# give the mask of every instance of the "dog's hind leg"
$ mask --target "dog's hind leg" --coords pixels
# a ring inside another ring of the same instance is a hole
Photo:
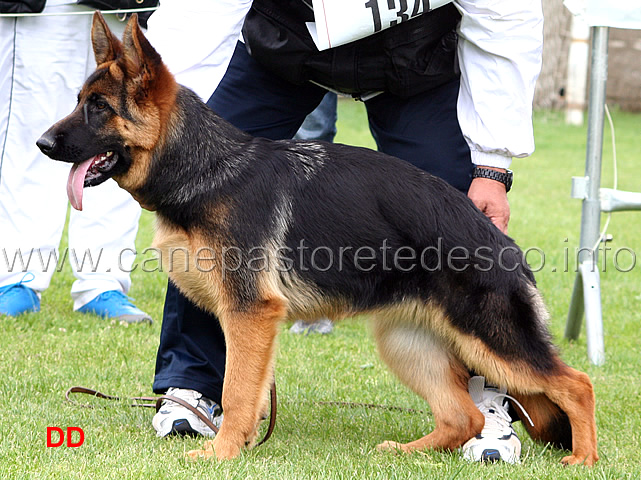
[[[595,414],[595,399],[592,385],[587,375],[571,368],[564,363],[551,343],[546,325],[548,316],[539,293],[531,282],[523,277],[517,277],[521,283],[519,289],[505,291],[498,289],[486,291],[475,309],[470,306],[460,309],[466,316],[441,322],[435,325],[464,365],[487,379],[490,383],[506,387],[509,394],[522,401],[535,423],[534,427],[529,429],[535,439],[551,440],[555,443],[567,444],[568,422],[571,430],[572,455],[563,458],[561,463],[593,465],[598,459]]]
[[[224,415],[222,424],[218,433],[213,441],[207,443],[203,451],[194,451],[187,453],[192,458],[215,455],[218,459],[229,459],[237,457],[244,446],[251,446],[257,437],[257,430],[265,411],[273,374],[273,360],[278,326],[285,316],[285,303],[282,299],[274,298],[256,302],[249,310],[230,312],[219,317],[225,338],[227,350],[225,376],[223,386],[222,404]]]
[[[389,441],[380,444],[378,448],[384,450],[401,450],[405,452],[430,448],[454,450],[482,430],[485,420],[483,415],[474,404],[467,390],[469,375],[467,369],[455,358],[441,341],[427,330],[417,325],[401,324],[383,319],[374,319],[374,334],[377,341],[380,355],[402,382],[427,401],[434,415],[435,427],[431,433],[419,439],[405,444]]]
[[[543,377],[544,389],[545,394],[553,404],[558,406],[567,417],[571,427],[572,449],[572,455],[564,457],[561,463],[568,464],[583,464],[591,466],[598,460],[597,447],[597,438],[595,418],[595,398],[592,384],[586,374],[578,371],[564,364],[558,359],[558,371]],[[563,426],[563,416],[557,416],[551,415],[547,424],[543,424],[535,433],[533,437],[539,436],[543,438],[547,436],[554,441],[558,439],[559,433],[558,428]],[[557,422],[553,422],[556,417]]]
[[[555,447],[568,450],[572,450],[572,430],[568,416],[544,394],[530,394],[526,395],[513,392],[512,395],[518,401],[520,405],[528,414],[532,423],[527,419],[519,407],[514,404],[513,409],[518,415],[528,433],[533,440],[546,444],[550,444]]]
[[[492,382],[506,386],[510,394],[523,404],[534,423],[534,427],[529,426],[527,421],[523,423],[534,438],[568,447],[568,436],[571,436],[572,455],[563,458],[561,463],[593,465],[598,459],[595,414],[595,399],[592,385],[587,375],[564,364],[551,347],[546,354],[546,368],[529,363],[528,359],[507,360],[481,344],[480,340],[467,337],[466,341],[461,341],[464,337],[458,336],[457,341],[462,342],[457,346],[465,363]]]

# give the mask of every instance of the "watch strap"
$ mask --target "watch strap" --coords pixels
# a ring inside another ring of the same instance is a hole
[[[475,178],[485,178],[497,181],[505,185],[506,189],[506,192],[509,192],[511,188],[513,179],[513,172],[510,170],[506,170],[506,172],[502,172],[489,168],[479,167],[475,167],[472,177]]]

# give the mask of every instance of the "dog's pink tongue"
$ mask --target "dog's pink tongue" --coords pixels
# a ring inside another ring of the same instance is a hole
[[[77,210],[82,210],[82,200],[85,176],[94,158],[92,158],[79,164],[74,164],[72,167],[68,177],[67,190],[68,198],[73,208]]]

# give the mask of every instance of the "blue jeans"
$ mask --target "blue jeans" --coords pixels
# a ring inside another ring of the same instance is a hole
[[[329,142],[333,142],[337,132],[336,124],[337,120],[337,95],[332,92],[327,92],[320,103],[306,118],[294,137],[295,139],[310,140],[320,140]]]
[[[459,81],[454,81],[410,98],[400,98],[384,92],[366,102],[369,126],[379,150],[408,161],[418,167],[442,178],[463,192],[469,188],[473,168],[468,147],[461,133],[456,114]],[[240,129],[257,136],[273,139],[292,138],[310,112],[316,108],[325,96],[325,90],[313,84],[294,85],[268,72],[249,56],[243,44],[238,44],[226,74],[207,103],[209,107]],[[196,307],[169,282],[165,306],[153,388],[156,393],[164,393],[169,387],[190,388],[198,391],[220,404],[225,363],[225,345],[223,335],[216,317]]]

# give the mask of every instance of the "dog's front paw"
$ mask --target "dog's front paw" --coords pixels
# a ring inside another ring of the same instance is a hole
[[[405,445],[398,442],[392,441],[386,441],[376,446],[378,451],[387,451],[395,453],[408,453],[412,450]]]
[[[214,457],[219,460],[227,460],[235,458],[240,455],[240,448],[230,443],[223,442],[216,438],[216,439],[205,442],[202,449],[192,450],[188,451],[186,455],[193,460],[205,459],[206,460]]]
[[[561,461],[562,464],[567,465],[578,465],[593,466],[598,460],[598,456],[595,454],[589,454],[587,455],[573,455],[564,457]]]
[[[212,446],[212,441],[207,441],[203,446],[203,450],[192,450],[188,451],[186,455],[192,460],[196,460],[203,459],[207,460],[208,459],[215,455],[214,450]]]
[[[211,443],[217,459],[220,460],[226,460],[233,459],[239,456],[241,449],[238,445],[233,442],[227,441],[221,436],[219,431],[219,433],[216,437]]]

